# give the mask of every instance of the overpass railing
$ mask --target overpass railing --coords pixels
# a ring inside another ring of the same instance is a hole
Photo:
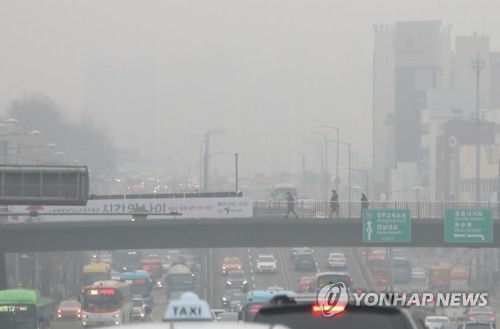
[[[493,219],[500,219],[500,203],[494,202],[464,202],[442,201],[376,201],[370,202],[369,209],[409,209],[411,214],[411,218],[417,219],[422,218],[444,218],[444,213],[445,209],[471,210],[474,209],[488,209],[492,210]],[[330,202],[306,201],[296,201],[294,209],[299,218],[361,218],[361,202],[339,202],[339,209],[338,214],[334,213],[330,216],[331,213]],[[285,217],[288,211],[288,206],[286,201],[255,201],[253,207],[253,217]],[[288,217],[294,217],[292,213]]]

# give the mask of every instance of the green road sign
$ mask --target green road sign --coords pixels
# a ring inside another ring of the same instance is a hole
[[[406,209],[384,209],[376,210],[368,209],[363,211],[363,242],[371,243],[386,242],[393,242],[398,243],[411,242],[411,221],[410,210]]]
[[[444,236],[445,242],[454,243],[470,242],[473,243],[489,243],[493,242],[493,236],[492,213],[491,209],[469,209],[465,210],[453,209],[445,209]]]

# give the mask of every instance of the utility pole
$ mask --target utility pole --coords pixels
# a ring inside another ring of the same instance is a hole
[[[476,167],[475,188],[475,192],[476,202],[479,202],[481,198],[481,191],[480,168],[480,151],[481,147],[480,142],[480,129],[481,125],[480,118],[480,75],[481,71],[485,66],[485,62],[479,56],[479,50],[477,53],[477,58],[472,60],[471,63],[472,68],[475,70],[476,74],[476,130],[477,128],[476,137]]]
[[[238,153],[235,153],[235,190],[237,193],[239,189],[238,186]]]

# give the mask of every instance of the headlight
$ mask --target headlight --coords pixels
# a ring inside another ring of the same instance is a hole
[[[113,314],[115,315],[112,317],[117,318],[119,317],[119,314]]]
[[[226,285],[230,285],[233,284],[229,281],[225,282],[228,284]]]
[[[83,318],[87,318],[87,315],[85,314],[83,314]]]
[[[227,301],[227,298],[226,297],[222,297],[222,298],[223,301]]]
[[[247,283],[246,279],[244,282],[243,280],[243,284],[247,284]]]

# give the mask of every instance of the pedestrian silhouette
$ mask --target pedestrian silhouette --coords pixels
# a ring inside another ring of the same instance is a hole
[[[338,195],[335,189],[332,192],[332,196],[330,200],[330,213],[329,217],[331,218],[332,217],[334,212],[337,214],[337,218],[339,215],[339,210]]]
[[[369,202],[367,197],[366,197],[365,193],[362,193],[361,202],[361,217],[363,214],[364,210],[369,208]]]
[[[295,201],[293,197],[290,192],[287,192],[287,198],[286,196],[287,204],[287,208],[288,210],[286,215],[285,216],[287,219],[291,212],[292,213],[294,214],[297,219],[298,217],[294,209],[295,203]]]

